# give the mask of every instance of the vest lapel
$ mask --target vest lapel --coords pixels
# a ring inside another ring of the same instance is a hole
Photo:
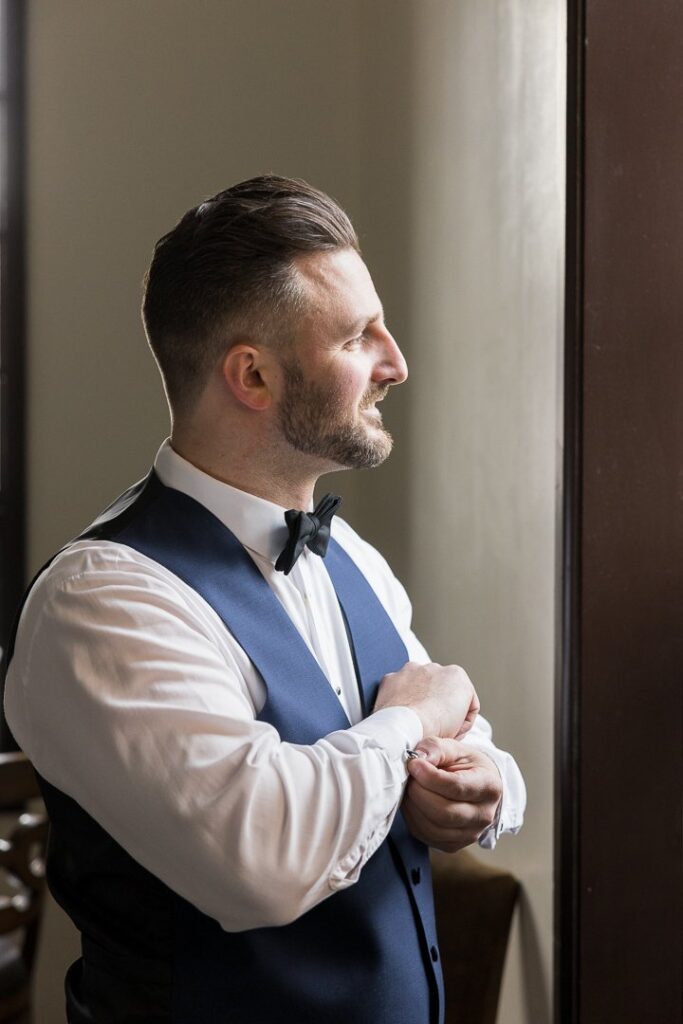
[[[198,592],[217,613],[261,674],[269,694],[258,718],[276,726],[283,740],[309,745],[329,732],[349,727],[349,721],[320,666],[250,556],[231,531],[203,506],[182,492],[165,487],[153,473],[148,480],[146,493],[140,496],[143,509],[130,527],[126,523],[115,538],[125,544],[129,533],[132,546],[162,564]]]
[[[387,673],[399,670],[408,660],[407,650],[394,625],[367,580],[350,557],[338,543],[331,539],[325,559],[325,565],[331,578],[348,625],[363,697],[365,713],[370,715],[375,702],[380,681]]]

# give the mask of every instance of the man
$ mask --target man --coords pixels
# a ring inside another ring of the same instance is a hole
[[[337,516],[337,499],[328,494],[312,513],[314,483],[326,471],[379,465],[392,449],[377,403],[407,376],[405,362],[390,332],[349,219],[330,198],[300,181],[265,176],[238,184],[192,210],[157,244],[146,282],[142,318],[170,400],[172,431],[147,479],[129,490],[43,571],[26,598],[7,681],[6,712],[14,734],[38,770],[52,824],[48,874],[52,891],[83,933],[83,956],[67,973],[67,1011],[70,1024],[133,1022],[435,1024],[444,1012],[426,845],[453,851],[476,840],[491,847],[501,831],[520,827],[524,788],[513,759],[494,747],[471,683],[462,668],[433,665],[410,629],[410,601],[380,555]]]

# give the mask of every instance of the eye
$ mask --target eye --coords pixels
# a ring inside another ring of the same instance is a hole
[[[363,334],[359,336],[346,342],[344,346],[346,348],[352,348],[356,347],[362,343],[365,339],[365,335]]]

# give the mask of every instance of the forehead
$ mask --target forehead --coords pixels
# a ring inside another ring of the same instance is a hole
[[[340,327],[365,318],[369,320],[381,313],[381,305],[369,272],[362,258],[352,248],[309,254],[295,258],[294,262],[307,300],[308,312],[306,319],[323,317]]]

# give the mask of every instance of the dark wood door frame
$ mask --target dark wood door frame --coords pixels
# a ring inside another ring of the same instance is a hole
[[[0,69],[0,104],[3,116],[0,122],[0,148],[2,152],[2,179],[0,193],[0,646],[5,647],[19,599],[25,585],[25,332],[25,283],[24,204],[25,182],[24,54],[26,6],[22,0],[0,0]]]
[[[683,770],[683,6],[675,0],[575,0],[568,7],[568,102],[564,578],[562,670],[558,696],[557,772],[556,1021],[563,1024],[674,1024],[683,1020],[683,913],[681,805]]]

